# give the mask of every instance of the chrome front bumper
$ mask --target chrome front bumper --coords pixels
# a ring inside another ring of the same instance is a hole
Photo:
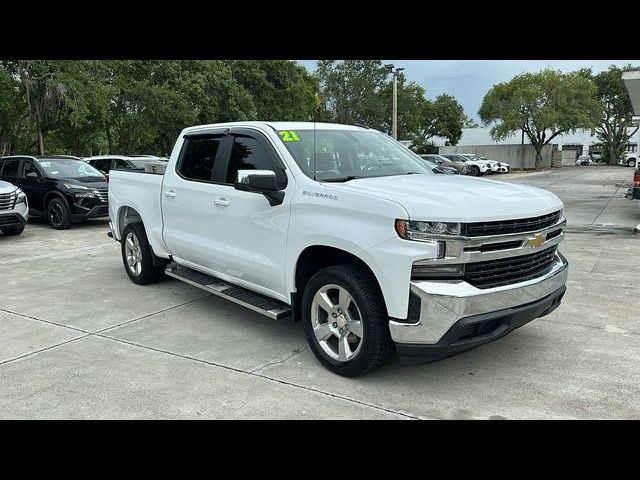
[[[420,297],[421,302],[419,320],[415,323],[407,323],[393,320],[389,322],[391,336],[396,343],[409,344],[436,344],[457,321],[466,317],[494,312],[531,303],[546,297],[566,284],[568,272],[568,264],[565,258],[558,252],[553,266],[550,272],[543,276],[521,283],[488,289],[479,289],[464,281],[411,281],[411,291]]]

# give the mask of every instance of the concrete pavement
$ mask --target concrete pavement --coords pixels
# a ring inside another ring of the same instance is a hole
[[[395,357],[388,366],[359,379],[344,379],[325,370],[310,353],[300,324],[284,320],[276,322],[172,279],[148,287],[131,284],[123,269],[118,245],[106,237],[106,221],[94,221],[60,233],[39,222],[30,222],[22,237],[0,237],[0,418],[387,418],[490,419],[513,418],[639,418],[640,414],[640,331],[638,312],[640,305],[640,236],[633,236],[633,229],[640,221],[640,207],[623,197],[633,170],[620,167],[568,167],[536,173],[493,176],[489,179],[530,184],[551,190],[564,200],[569,224],[561,249],[571,263],[568,290],[560,308],[497,341],[443,361],[415,367],[401,367]]]

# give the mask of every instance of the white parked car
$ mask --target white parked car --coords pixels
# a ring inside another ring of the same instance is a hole
[[[5,235],[20,235],[24,230],[27,220],[28,222],[29,209],[26,195],[21,189],[10,183],[0,180],[0,230]]]
[[[465,164],[468,169],[469,175],[474,176],[478,176],[492,172],[491,171],[491,167],[489,163],[484,161],[481,161],[474,159],[462,154],[441,154],[446,158],[454,162],[461,162]]]
[[[591,165],[594,163],[590,156],[588,155],[580,155],[576,160],[576,165],[586,166]]]
[[[149,284],[167,275],[275,319],[289,316],[301,320],[310,348],[322,365],[341,376],[357,376],[384,364],[395,350],[404,364],[437,360],[499,338],[558,307],[566,289],[568,263],[557,249],[566,229],[562,202],[547,190],[456,175],[435,175],[418,156],[382,132],[357,126],[303,122],[246,122],[191,126],[180,133],[164,174],[112,170],[109,185],[110,236],[120,242],[124,269],[134,284]],[[266,341],[248,336],[246,342]]]
[[[636,167],[638,164],[638,152],[627,152],[629,153],[625,153],[624,157],[621,159],[620,163],[626,165],[630,167]]]

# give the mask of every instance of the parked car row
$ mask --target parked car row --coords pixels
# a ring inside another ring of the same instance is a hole
[[[457,174],[478,176],[493,173],[508,173],[510,170],[510,165],[506,163],[488,159],[472,154],[446,154],[442,155],[432,154],[419,155],[423,159],[439,166],[442,171],[436,171],[436,173],[453,173]]]
[[[0,158],[0,231],[6,235],[17,235],[22,233],[29,216],[45,218],[54,229],[67,229],[74,223],[83,222],[93,218],[108,218],[108,174],[111,169],[144,171],[147,164],[169,161],[168,159],[152,156],[122,156],[116,155],[84,158],[63,155],[35,156],[17,155]]]

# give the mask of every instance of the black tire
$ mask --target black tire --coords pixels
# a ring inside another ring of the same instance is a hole
[[[128,224],[122,232],[121,241],[121,253],[126,273],[133,282],[139,285],[143,285],[157,282],[163,279],[165,274],[165,264],[153,265],[153,259],[154,255],[147,238],[144,226],[140,222]],[[135,237],[139,245],[141,257],[141,268],[139,273],[134,272],[129,266],[127,259],[126,246],[125,244],[130,233]]]
[[[627,161],[627,165],[630,167],[635,167],[636,165],[636,160],[634,159],[628,159]]]
[[[302,317],[305,334],[311,349],[316,357],[326,368],[335,373],[347,377],[359,376],[385,364],[393,353],[394,345],[389,332],[387,311],[380,289],[369,271],[361,266],[353,264],[343,264],[322,269],[313,276],[305,287],[302,300]],[[363,332],[360,347],[355,357],[346,361],[342,361],[332,358],[322,349],[313,331],[311,313],[313,298],[319,290],[328,285],[337,285],[347,290],[357,305],[360,312]]]
[[[71,216],[66,202],[60,198],[54,197],[47,203],[47,219],[52,228],[60,230],[71,228]]]
[[[475,176],[480,176],[481,174],[479,167],[475,165],[471,165],[469,169],[469,171],[470,175]]]
[[[19,226],[9,227],[5,227],[1,229],[0,229],[4,235],[9,236],[21,235],[25,228],[25,225],[21,225]]]

